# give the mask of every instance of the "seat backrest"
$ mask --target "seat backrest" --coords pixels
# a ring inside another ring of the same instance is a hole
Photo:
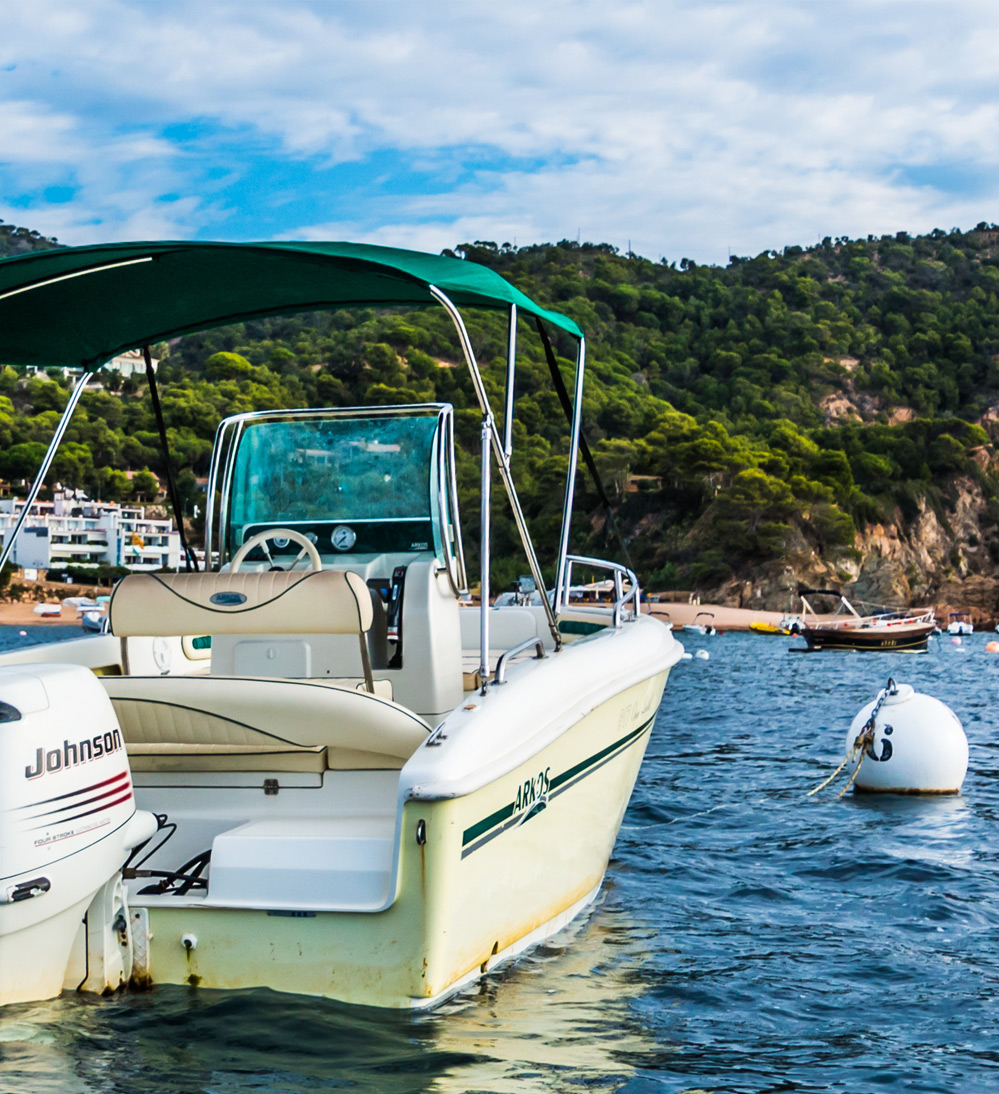
[[[295,769],[304,762],[306,769],[400,768],[430,733],[430,726],[422,719],[394,703],[362,692],[311,681],[222,677],[103,677],[100,680],[113,704],[129,754],[142,758],[142,770],[260,769]]]
[[[372,625],[372,607],[369,591],[363,579],[350,571],[271,571],[238,573],[132,574],[122,579],[115,588],[108,609],[111,633],[120,636],[161,636],[211,634],[331,634],[364,635]]]

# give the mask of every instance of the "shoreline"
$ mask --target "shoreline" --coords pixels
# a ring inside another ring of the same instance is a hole
[[[693,623],[698,614],[705,613],[705,617],[699,622],[711,622],[719,631],[731,631],[750,632],[750,623],[761,622],[777,625],[787,613],[772,611],[738,608],[709,604],[691,604],[687,602],[651,602],[644,600],[642,607],[643,611],[679,626]]]
[[[706,604],[691,604],[687,602],[650,602],[646,600],[643,604],[643,611],[679,626],[693,623],[696,615],[704,613],[714,618],[710,620],[718,630],[748,632],[752,622],[779,623],[786,613]],[[82,626],[81,616],[73,606],[65,606],[59,615],[43,616],[33,613],[37,602],[11,603],[0,603],[0,626]]]
[[[15,626],[49,626],[53,625],[74,626],[82,626],[80,616],[72,606],[64,607],[60,615],[44,616],[33,613],[37,602],[16,603],[0,603],[0,625]]]

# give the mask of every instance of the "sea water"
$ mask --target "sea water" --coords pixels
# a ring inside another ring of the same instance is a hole
[[[0,1090],[19,1094],[362,1091],[754,1092],[773,1091],[994,1091],[999,1085],[999,736],[996,731],[999,656],[985,652],[986,635],[975,635],[958,647],[937,638],[926,655],[787,652],[798,640],[751,635],[684,636],[688,650],[707,648],[711,659],[685,661],[674,669],[599,901],[577,924],[429,1015],[399,1015],[262,991],[219,992],[167,986],[105,998],[74,994],[0,1011]],[[813,799],[804,795],[837,765],[850,720],[891,675],[949,703],[965,725],[972,757],[962,797],[945,798],[835,796],[846,777]]]
[[[0,652],[4,652],[41,644],[82,637],[84,633],[80,625],[45,623],[47,624],[21,626],[13,625],[0,625]]]

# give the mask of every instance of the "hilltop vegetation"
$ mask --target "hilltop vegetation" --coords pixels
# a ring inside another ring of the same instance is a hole
[[[453,252],[492,267],[538,301],[574,316],[587,332],[588,385],[584,423],[636,566],[650,587],[716,588],[745,577],[759,581],[784,570],[846,580],[861,574],[876,540],[912,541],[929,520],[948,543],[934,575],[911,573],[897,595],[931,590],[949,577],[990,576],[995,571],[999,486],[992,446],[999,414],[999,228],[983,224],[972,230],[851,240],[843,238],[732,261],[723,269],[687,261],[654,263],[604,245],[565,243],[517,248],[478,241]],[[475,494],[479,416],[450,323],[439,309],[313,313],[226,327],[159,347],[163,405],[187,506],[195,503],[219,417],[255,408],[444,400],[456,405],[460,475]],[[103,390],[87,395],[53,476],[110,499],[136,489],[124,472],[161,467],[145,384],[108,373]],[[549,562],[560,514],[567,431],[535,331],[520,323],[514,473],[543,554]],[[67,394],[61,377],[25,379],[8,367],[0,376],[0,475],[13,480],[30,474]],[[501,407],[506,344],[505,316],[472,312],[469,327],[494,403]],[[576,548],[614,550],[597,499],[580,470]],[[513,531],[497,495],[500,546],[495,579],[505,582],[521,571]],[[54,245],[19,228],[0,233],[0,246]],[[565,377],[571,383],[572,343],[555,338]]]
[[[0,221],[0,258],[40,250],[51,249],[59,245],[55,238],[46,238],[36,231],[26,228],[13,226]]]

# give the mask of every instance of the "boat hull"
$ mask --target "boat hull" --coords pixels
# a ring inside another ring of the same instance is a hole
[[[224,908],[157,900],[138,910],[133,928],[146,932],[146,965],[136,971],[140,980],[221,988],[261,987],[389,1008],[431,1007],[517,953],[560,930],[596,896],[643,757],[668,674],[668,667],[604,701],[524,762],[470,793],[436,800],[408,800],[402,808],[397,883],[392,905],[378,912],[307,911],[282,907],[278,892],[272,909]],[[185,947],[184,936],[197,940]]]
[[[810,651],[831,650],[856,650],[872,652],[926,652],[928,640],[934,629],[933,624],[909,628],[900,627],[880,628],[837,628],[805,627],[800,632]]]

